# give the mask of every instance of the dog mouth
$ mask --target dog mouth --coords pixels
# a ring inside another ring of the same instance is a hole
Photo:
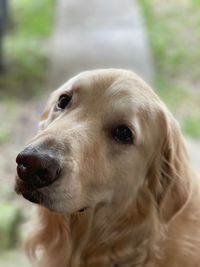
[[[48,207],[50,210],[55,211],[52,207],[52,201],[49,197],[49,195],[47,192],[46,194],[39,189],[35,188],[29,184],[23,181],[17,176],[16,175],[15,191],[18,195],[22,195],[25,199],[33,203],[43,206]],[[78,209],[71,214],[83,214],[89,210],[90,210],[90,208],[89,206],[85,206],[82,208]],[[44,188],[43,189],[44,191]]]
[[[21,180],[17,177],[16,176],[15,192],[20,195],[21,195],[27,200],[33,203],[42,205],[46,203],[47,201],[47,197],[37,189],[33,187]]]
[[[22,194],[25,199],[31,202],[37,204],[41,204],[41,206],[44,202],[44,197],[40,192],[36,191],[25,191],[27,192],[23,192]]]
[[[79,213],[83,213],[89,209],[89,207],[85,207],[80,209],[76,212]]]

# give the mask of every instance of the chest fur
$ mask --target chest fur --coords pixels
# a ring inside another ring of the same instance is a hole
[[[149,249],[151,241],[149,237],[149,231],[146,226],[142,226],[134,228],[130,227],[125,228],[120,224],[116,224],[112,225],[107,222],[97,223],[95,224],[92,218],[87,218],[83,216],[80,220],[72,220],[71,225],[71,235],[72,248],[70,258],[70,266],[77,267],[115,267],[138,266],[136,267],[144,266],[150,256],[151,252]]]

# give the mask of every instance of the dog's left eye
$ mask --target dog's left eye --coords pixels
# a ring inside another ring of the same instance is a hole
[[[56,106],[57,109],[62,110],[66,108],[69,103],[71,99],[71,96],[70,96],[66,94],[62,95],[61,95],[58,100]]]
[[[125,125],[120,125],[112,129],[112,136],[115,140],[116,141],[119,143],[126,144],[132,144],[133,142],[133,135],[131,130]]]

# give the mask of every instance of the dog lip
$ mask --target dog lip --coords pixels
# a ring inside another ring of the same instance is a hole
[[[16,175],[15,191],[18,194],[23,194],[23,192],[32,192],[36,190],[36,188],[33,188],[33,186],[20,179],[18,175]]]
[[[42,193],[37,191],[36,189],[30,188],[30,186],[23,181],[19,179],[18,175],[16,178],[15,191],[16,193],[21,195],[27,200],[34,203],[38,204],[42,204],[44,199],[44,197]]]
[[[82,213],[89,209],[89,207],[85,207],[83,208],[82,208],[76,212],[81,213]]]
[[[33,203],[37,204],[41,204],[41,200],[40,202],[37,196],[37,194],[34,194],[37,192],[30,192],[32,193],[28,192],[23,192],[22,194],[25,199]]]

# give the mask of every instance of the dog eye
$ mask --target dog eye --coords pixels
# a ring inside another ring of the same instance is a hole
[[[56,108],[60,110],[61,109],[65,109],[69,103],[71,99],[71,96],[70,96],[66,94],[62,95],[61,95],[58,100],[56,106]]]
[[[120,125],[118,126],[114,128],[113,128],[112,132],[112,136],[116,142],[117,141],[118,143],[127,144],[132,144],[133,142],[133,135],[131,130],[125,125]]]

